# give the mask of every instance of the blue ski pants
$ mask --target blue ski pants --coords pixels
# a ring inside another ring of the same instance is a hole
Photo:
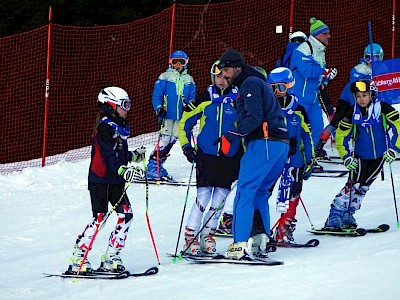
[[[268,191],[277,180],[281,173],[288,155],[289,145],[283,142],[260,139],[254,140],[249,143],[241,160],[236,195],[234,200],[233,223],[233,232],[234,242],[247,242],[250,236],[253,222],[254,210],[259,209],[265,230],[269,235],[270,225],[270,220],[268,200],[271,194]]]

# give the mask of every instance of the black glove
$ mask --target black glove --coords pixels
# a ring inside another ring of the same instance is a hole
[[[314,160],[311,161],[305,164],[303,173],[303,178],[304,180],[308,180],[311,176],[314,165]]]
[[[183,148],[183,152],[187,159],[190,163],[196,162],[196,158],[197,154],[196,150],[192,147],[190,146]]]
[[[291,137],[290,140],[290,148],[288,153],[288,157],[292,156],[292,155],[296,154],[297,148],[297,141],[295,137]]]
[[[161,119],[165,118],[167,113],[165,109],[161,107],[162,108],[157,109],[156,113],[158,117],[163,118]]]
[[[303,183],[303,169],[301,168],[295,168],[292,170],[292,174],[294,182],[293,181],[291,193],[291,198],[294,198],[301,194]]]

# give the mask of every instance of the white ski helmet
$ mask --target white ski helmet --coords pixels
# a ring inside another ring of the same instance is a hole
[[[98,102],[100,109],[104,110],[106,113],[113,114],[119,105],[124,111],[129,111],[131,107],[131,101],[127,93],[124,89],[117,87],[108,87],[101,90],[98,96]]]
[[[212,84],[215,85],[215,76],[221,74],[222,70],[218,68],[218,64],[220,63],[220,60],[218,60],[214,62],[210,70],[210,73]]]
[[[292,42],[296,42],[301,43],[307,41],[308,39],[305,33],[301,31],[297,31],[293,33],[289,36],[289,41]]]

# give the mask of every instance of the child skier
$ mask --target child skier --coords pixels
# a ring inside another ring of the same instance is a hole
[[[315,154],[318,159],[330,159],[326,152],[323,148],[330,136],[335,132],[340,120],[342,119],[345,113],[351,105],[354,105],[354,98],[350,90],[351,83],[364,78],[371,79],[372,77],[372,62],[382,61],[384,56],[384,52],[382,48],[379,44],[374,43],[372,46],[372,54],[371,52],[371,48],[369,44],[365,47],[364,52],[363,58],[361,58],[360,63],[351,69],[350,74],[350,80],[345,86],[340,96],[336,109],[335,113],[329,125],[326,126],[322,132],[319,140],[316,146]]]
[[[400,129],[400,117],[399,112],[390,105],[384,102],[379,102],[377,98],[377,90],[374,82],[370,79],[362,79],[351,83],[351,91],[355,99],[356,103],[347,110],[336,131],[336,147],[340,156],[343,160],[346,167],[350,172],[349,178],[346,184],[335,197],[332,203],[328,217],[323,230],[340,231],[344,228],[356,228],[357,224],[353,214],[361,208],[361,204],[369,188],[377,177],[385,161],[389,163],[394,161],[400,150],[400,138],[398,134]],[[390,140],[388,132],[391,128],[393,132],[393,136]],[[349,142],[352,138],[353,149],[350,148]]]
[[[277,211],[282,212],[273,236],[275,242],[282,242],[289,243],[294,241],[293,234],[295,228],[296,218],[295,220],[296,210],[302,189],[304,174],[309,177],[313,165],[314,157],[313,145],[309,122],[304,108],[299,104],[296,96],[292,94],[295,81],[290,69],[282,67],[271,70],[267,78],[268,83],[272,88],[280,103],[288,129],[290,140],[290,145],[289,156],[282,174],[281,179],[280,190]]]
[[[125,268],[119,255],[124,246],[132,219],[132,209],[128,198],[124,190],[125,182],[140,178],[145,173],[139,168],[127,167],[128,161],[139,162],[143,160],[145,155],[145,147],[139,148],[133,151],[128,151],[127,139],[131,133],[126,118],[131,106],[131,102],[126,91],[118,87],[107,87],[98,94],[98,103],[100,110],[96,118],[92,145],[91,160],[88,179],[88,187],[90,194],[93,218],[76,241],[67,274],[90,273],[94,271],[87,259],[82,263],[84,257],[89,248],[95,233],[99,228],[108,210],[108,202],[115,206],[118,219],[116,227],[110,236],[106,253],[102,256],[99,270],[114,272],[124,271]]]
[[[186,253],[196,255],[202,252],[209,254],[216,253],[215,233],[224,204],[225,199],[229,192],[233,181],[237,179],[240,159],[242,153],[240,139],[232,145],[227,156],[219,156],[220,146],[213,143],[225,132],[235,127],[236,117],[235,101],[239,90],[234,86],[229,86],[218,67],[219,60],[212,65],[210,73],[212,83],[205,92],[198,95],[192,106],[193,111],[184,111],[179,128],[179,139],[184,154],[189,162],[196,163],[197,197],[189,215],[185,229],[185,244],[184,249],[188,248]],[[197,140],[197,147],[193,148],[191,144],[192,129],[200,119],[200,130]],[[203,223],[209,221],[200,234],[200,241],[194,238]],[[208,212],[204,215],[205,210],[211,198],[211,203]],[[209,219],[214,212],[213,218]]]
[[[196,87],[192,77],[187,70],[189,58],[184,51],[178,50],[171,53],[169,60],[169,67],[165,72],[160,75],[155,84],[152,96],[152,100],[153,108],[157,115],[161,124],[159,139],[155,148],[150,156],[147,167],[147,175],[149,180],[172,180],[167,171],[163,166],[169,155],[169,153],[178,138],[178,134],[179,122],[182,116],[183,109],[189,102],[195,98],[196,92]]]

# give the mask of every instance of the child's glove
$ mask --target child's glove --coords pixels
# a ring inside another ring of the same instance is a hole
[[[183,149],[183,152],[189,162],[192,163],[196,161],[197,152],[196,151],[193,147],[189,146],[188,146]]]
[[[389,148],[388,150],[384,152],[383,157],[384,160],[390,164],[391,163],[395,160],[398,154],[394,149]]]
[[[358,159],[351,156],[347,157],[344,161],[344,165],[349,171],[353,171],[356,170],[356,169],[358,165]]]
[[[304,180],[308,180],[311,176],[314,165],[314,160],[311,160],[311,161],[305,164],[303,174],[303,178]]]
[[[164,108],[160,107],[162,108],[158,108],[156,112],[157,116],[163,119],[164,118],[166,117],[167,113],[167,112]]]
[[[118,174],[123,177],[125,181],[130,182],[130,181],[143,179],[143,178],[145,175],[144,171],[139,167],[128,167],[124,165],[121,165],[118,170]]]
[[[132,152],[132,162],[140,162],[144,160],[145,159],[145,155],[146,149],[144,146],[140,146],[142,147],[135,149],[134,151],[130,151]]]

